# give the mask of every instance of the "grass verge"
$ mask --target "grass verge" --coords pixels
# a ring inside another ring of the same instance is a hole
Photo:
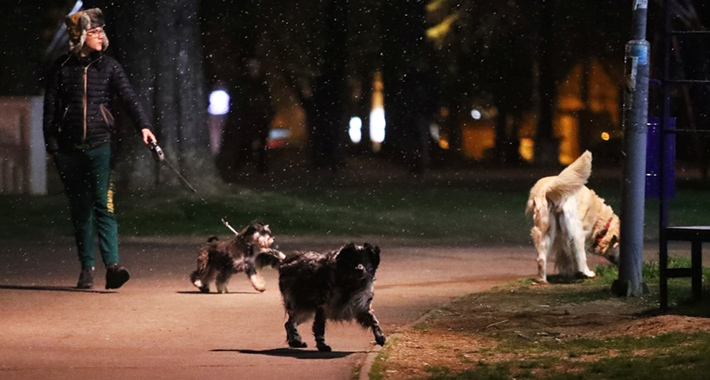
[[[484,242],[492,244],[528,244],[529,226],[524,212],[526,193],[517,191],[471,190],[464,187],[423,186],[415,189],[394,185],[364,187],[299,188],[279,191],[230,188],[204,199],[195,196],[158,193],[142,194],[119,194],[115,201],[121,236],[206,236],[229,232],[221,226],[220,220],[223,216],[237,229],[255,220],[270,224],[275,235],[366,236],[404,238],[444,239],[463,242]],[[0,196],[0,239],[29,238],[41,230],[45,236],[71,236],[71,224],[67,201],[62,194],[45,196],[24,196],[6,195]],[[473,230],[470,225],[474,219],[477,227]]]
[[[451,243],[497,245],[529,245],[530,219],[524,212],[529,188],[534,181],[480,183],[472,180],[468,182],[424,181],[404,184],[383,183],[290,187],[276,190],[254,189],[226,185],[214,190],[205,199],[182,192],[155,191],[143,193],[117,193],[115,201],[121,236],[205,236],[229,232],[221,226],[220,219],[224,216],[237,229],[254,220],[270,224],[276,235],[361,236],[431,239],[445,240]],[[36,237],[39,231],[46,237],[71,236],[71,225],[67,199],[62,193],[43,196],[17,195],[0,195],[0,239],[26,239]],[[674,218],[672,224],[708,224],[704,210],[710,209],[710,197],[706,196],[707,190],[690,187],[678,190],[671,206]],[[646,207],[646,241],[657,239],[657,202],[649,200]],[[615,185],[599,183],[593,186],[615,210],[619,211],[620,191]]]
[[[399,340],[387,344],[377,361],[381,364],[371,370],[371,378],[388,380],[417,379],[599,379],[706,379],[710,366],[710,320],[704,317],[710,316],[710,289],[705,289],[703,300],[689,300],[690,286],[688,279],[672,279],[669,285],[671,299],[680,299],[667,315],[658,312],[656,294],[631,299],[614,297],[610,291],[610,284],[617,276],[614,269],[601,268],[596,279],[575,282],[541,285],[520,281],[482,293],[465,296],[430,314],[428,319],[402,333]],[[644,278],[653,290],[657,284],[657,263],[647,263],[644,269],[648,276]],[[671,264],[679,266],[690,265],[686,258],[674,258]],[[704,280],[710,279],[710,271],[705,269]]]

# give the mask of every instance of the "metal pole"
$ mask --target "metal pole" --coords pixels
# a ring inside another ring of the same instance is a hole
[[[650,45],[645,39],[648,0],[634,0],[633,15],[633,39],[627,43],[625,55],[625,77],[624,118],[623,122],[624,134],[624,174],[621,217],[620,246],[619,277],[612,286],[613,293],[622,296],[640,296],[649,290],[642,280],[644,221],[647,122],[648,116],[648,94]]]
[[[666,229],[668,222],[669,206],[666,197],[666,184],[665,178],[670,169],[665,166],[670,165],[666,160],[666,131],[669,127],[667,122],[670,117],[670,100],[668,82],[670,78],[671,33],[671,6],[669,0],[665,0],[663,6],[664,29],[662,51],[663,62],[662,95],[662,101],[661,119],[659,125],[659,136],[660,140],[659,149],[659,213],[659,302],[661,310],[666,310],[668,305],[668,279],[667,275],[668,255]]]

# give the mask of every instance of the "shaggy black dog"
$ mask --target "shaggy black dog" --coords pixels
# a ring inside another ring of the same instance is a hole
[[[228,293],[227,285],[230,278],[234,273],[245,272],[255,289],[261,292],[265,291],[265,284],[263,278],[256,270],[266,266],[271,266],[275,268],[285,257],[280,251],[270,248],[274,240],[269,227],[258,222],[253,222],[236,235],[235,238],[225,241],[221,241],[215,236],[209,238],[206,244],[201,247],[197,260],[197,269],[190,275],[191,283],[205,293],[210,292],[209,283],[214,280],[218,293]]]
[[[300,348],[308,346],[302,340],[297,327],[315,314],[313,328],[317,349],[321,351],[331,351],[324,338],[326,320],[341,321],[355,320],[363,327],[372,329],[377,344],[384,345],[385,338],[371,307],[374,291],[375,274],[380,261],[380,248],[367,243],[363,246],[348,244],[337,250],[323,254],[312,252],[299,253],[282,261],[279,267],[279,286],[288,318],[285,327],[289,346]]]

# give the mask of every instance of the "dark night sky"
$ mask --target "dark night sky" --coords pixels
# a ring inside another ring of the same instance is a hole
[[[0,2],[0,24],[4,26],[3,31],[0,35],[0,46],[2,46],[2,55],[0,55],[0,96],[40,95],[40,78],[43,68],[43,58],[44,50],[48,44],[45,33],[48,29],[48,18],[41,6],[37,5],[38,1],[19,0],[19,4],[15,1],[6,1]]]
[[[20,0],[2,0],[0,4],[0,25],[4,26],[3,33],[0,33],[0,44],[2,51],[0,58],[0,96],[14,96],[37,95],[41,94],[41,75],[46,64],[44,56],[44,52],[52,38],[52,34],[57,28],[61,22],[62,12],[68,12],[74,1]],[[710,12],[710,6],[701,1],[695,0],[694,5],[708,27],[707,16]],[[652,18],[649,22],[648,38],[653,38],[653,29],[660,29],[660,25],[654,25]],[[655,1],[649,3],[652,13],[657,6]],[[57,9],[53,11],[49,8],[58,8],[62,3],[66,5],[64,10]],[[628,0],[630,8],[633,1]]]

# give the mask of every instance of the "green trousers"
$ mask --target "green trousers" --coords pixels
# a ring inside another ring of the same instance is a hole
[[[57,153],[54,157],[64,188],[69,200],[75,238],[78,254],[82,267],[94,267],[94,237],[98,232],[98,241],[103,263],[107,265],[119,262],[117,221],[114,214],[113,203],[113,194],[114,190],[112,164],[112,154],[110,144],[106,144],[89,150],[74,150]]]

